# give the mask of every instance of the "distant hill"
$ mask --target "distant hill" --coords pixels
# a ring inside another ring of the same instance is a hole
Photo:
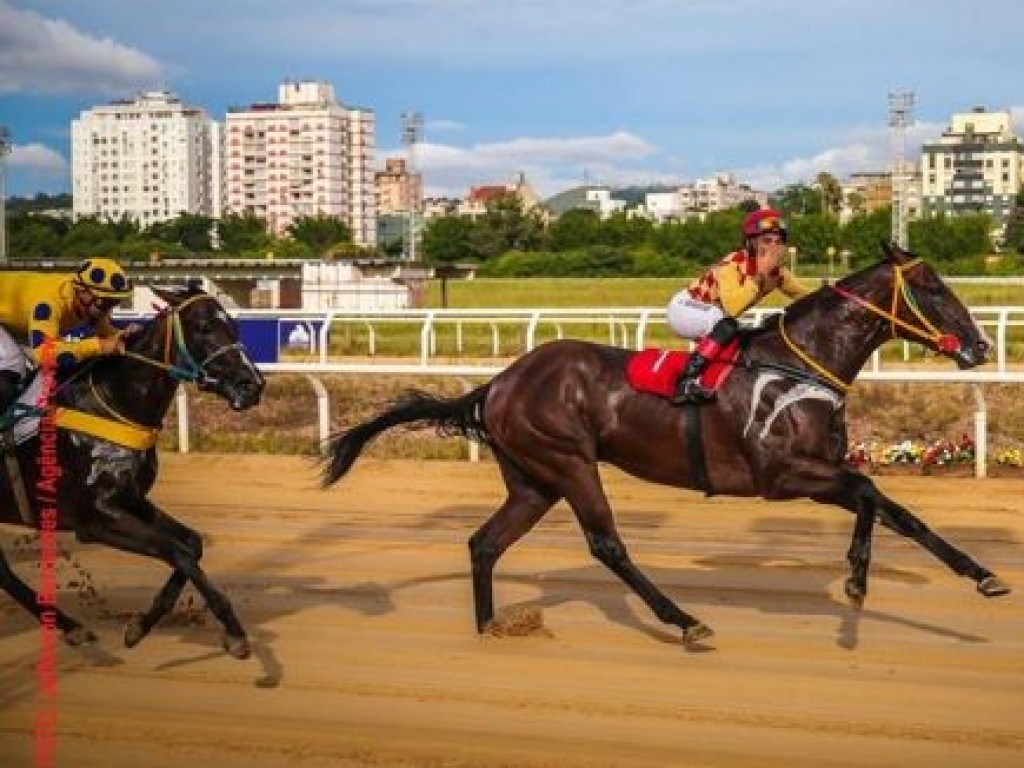
[[[657,185],[636,186],[632,186],[619,189],[612,191],[611,197],[616,200],[620,200],[625,202],[627,207],[635,206],[644,202],[645,195],[649,193],[660,192],[671,192],[678,189],[680,185],[675,185],[655,184]]]

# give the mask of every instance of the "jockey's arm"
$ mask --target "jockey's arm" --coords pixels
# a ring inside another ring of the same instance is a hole
[[[37,302],[33,307],[28,325],[28,333],[29,355],[37,365],[49,364],[70,365],[100,354],[101,350],[99,338],[93,337],[75,341],[66,341],[62,339],[59,314],[62,305],[58,299],[44,299]]]
[[[780,276],[781,280],[778,289],[791,299],[798,299],[810,293],[812,290],[799,280],[786,268],[782,267],[780,270]]]
[[[747,275],[741,264],[733,263],[727,263],[720,266],[717,270],[717,279],[719,290],[719,302],[725,313],[733,317],[737,317],[755,304],[761,297],[761,287],[754,275]]]

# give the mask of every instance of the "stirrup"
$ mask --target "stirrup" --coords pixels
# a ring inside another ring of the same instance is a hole
[[[694,378],[688,378],[684,380],[677,385],[676,390],[670,400],[674,405],[679,405],[691,403],[699,403],[714,399],[716,395],[715,391],[704,387],[700,382],[699,376]]]

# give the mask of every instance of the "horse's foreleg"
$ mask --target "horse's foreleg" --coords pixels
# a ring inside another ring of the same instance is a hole
[[[565,495],[584,531],[592,555],[619,577],[644,601],[662,622],[680,627],[685,643],[694,642],[712,636],[712,630],[697,619],[683,611],[651,582],[632,561],[614,523],[614,517],[600,481],[596,465],[588,464],[566,474],[567,491]]]
[[[967,577],[975,581],[978,590],[986,597],[1002,596],[1010,592],[1010,588],[1004,581],[977,562],[967,554],[948,543],[909,511],[874,488],[877,499],[877,508],[880,520],[887,527],[899,534],[914,540],[945,564],[956,574]]]
[[[844,584],[844,590],[848,598],[858,607],[862,605],[867,593],[867,583],[870,561],[873,530],[877,514],[878,493],[873,483],[865,475],[837,466],[834,462],[805,460],[786,467],[786,471],[777,473],[778,480],[766,495],[766,498],[808,495],[817,502],[837,505],[853,513],[856,518],[847,557],[850,567],[850,574]]]
[[[508,491],[508,496],[503,504],[469,539],[476,625],[478,633],[483,633],[494,617],[493,594],[493,572],[496,562],[507,549],[530,530],[557,501],[557,497],[540,489],[533,480],[499,454],[498,460]]]
[[[0,588],[9,595],[42,624],[52,620],[69,645],[75,646],[96,640],[96,636],[56,606],[45,605],[40,601],[38,593],[26,584],[11,568],[2,551],[0,551]]]
[[[153,627],[173,609],[185,585],[188,581],[188,576],[181,570],[175,569],[155,597],[149,610],[145,613],[137,614],[131,618],[125,628],[124,636],[125,646],[134,647],[151,631]],[[201,560],[203,552],[202,538],[199,534],[158,509],[147,500],[143,502],[150,508],[153,524],[173,537],[192,553],[197,563]]]
[[[81,539],[100,542],[124,551],[161,559],[192,582],[226,631],[224,647],[232,655],[238,658],[246,658],[250,651],[245,632],[237,618],[229,600],[214,587],[199,565],[194,553],[190,549],[165,530],[119,507],[115,511],[108,502],[98,502],[99,519],[80,520],[78,534]],[[177,581],[173,575],[160,593],[169,595],[176,589]],[[162,606],[156,606],[150,613],[158,613]]]

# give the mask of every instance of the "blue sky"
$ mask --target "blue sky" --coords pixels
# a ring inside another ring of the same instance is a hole
[[[400,113],[415,109],[427,123],[418,159],[429,194],[464,195],[470,185],[509,182],[520,170],[545,196],[588,180],[616,185],[681,182],[728,170],[764,189],[811,179],[822,169],[839,175],[887,167],[892,151],[886,99],[888,92],[912,90],[917,94],[916,122],[907,135],[910,151],[939,136],[953,113],[977,106],[1012,110],[1019,136],[1024,134],[1024,3],[1018,0],[624,0],[25,0],[0,0],[0,123],[10,128],[15,149],[8,161],[8,193],[69,190],[69,123],[81,110],[152,87],[166,88],[221,120],[228,106],[274,100],[281,79],[330,80],[342,102],[375,110],[379,157],[400,153]]]

